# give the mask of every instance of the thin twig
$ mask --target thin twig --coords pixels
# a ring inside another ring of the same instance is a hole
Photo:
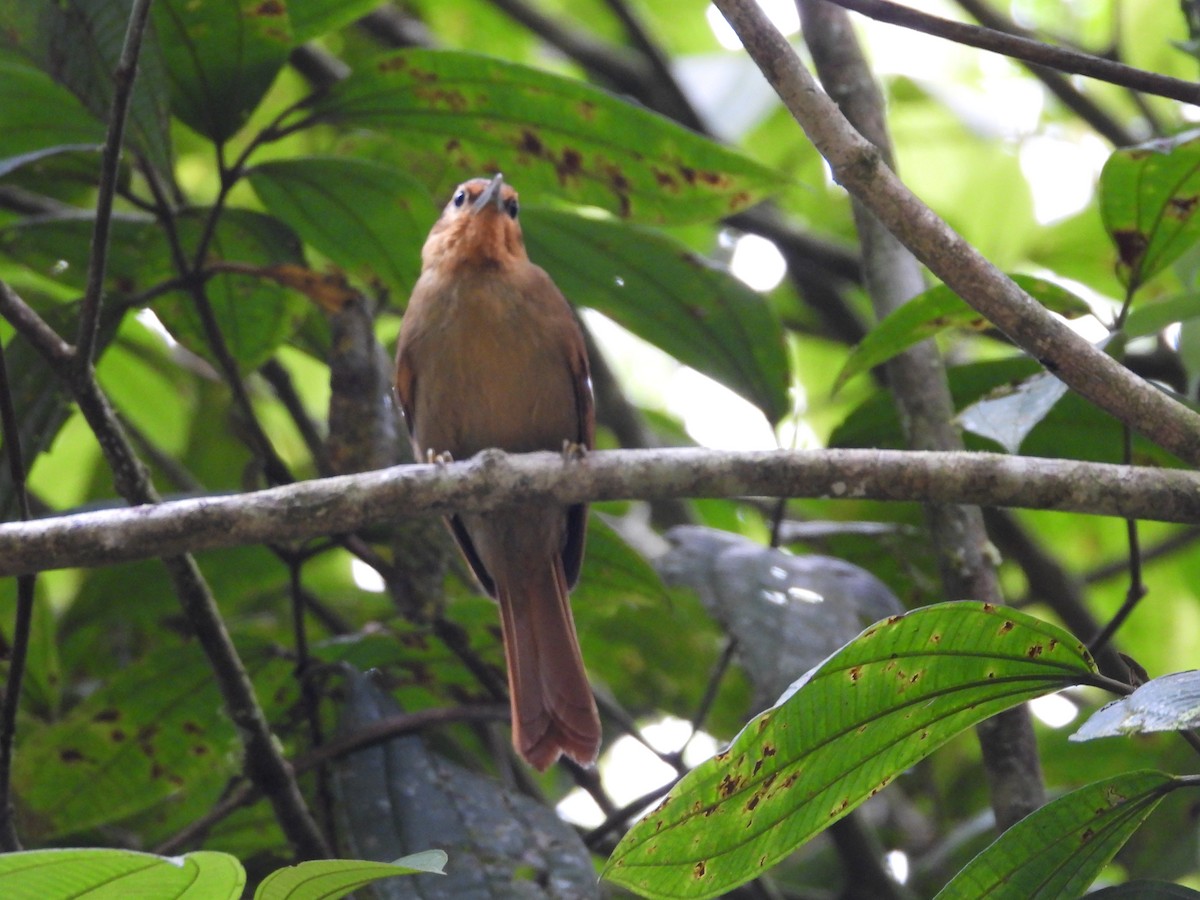
[[[95,349],[107,263],[113,202],[117,185],[121,152],[129,108],[137,73],[137,65],[151,0],[134,0],[119,61],[115,70],[112,104],[108,118],[108,130],[103,150],[86,286],[79,322],[76,365],[84,369],[91,366]]]
[[[274,737],[243,664],[230,637],[210,589],[193,558],[185,553],[162,554],[165,566],[184,613],[209,661],[228,713],[242,741],[246,773],[270,799],[282,831],[302,858],[326,858],[330,852],[306,805],[292,771]],[[44,352],[54,371],[74,397],[105,458],[118,493],[134,508],[151,509],[160,499],[140,458],[136,454],[107,396],[100,389],[91,366],[81,368],[54,357],[52,348]],[[28,317],[9,317],[9,308],[28,309],[14,291],[0,292],[0,309],[18,329],[30,323]],[[43,334],[36,326],[25,336]],[[36,322],[46,325],[29,310]]]
[[[1147,563],[1186,549],[1200,540],[1200,527],[1192,526],[1181,530],[1143,551],[1142,560]],[[1082,576],[1083,584],[1090,585],[1101,583],[1128,572],[1128,561],[1126,556],[1097,566]]]
[[[18,710],[29,645],[34,605],[36,574],[27,574],[17,578],[17,600],[12,638],[8,643],[8,674],[0,709],[0,852],[15,852],[22,849],[16,829],[11,793],[11,772]],[[7,454],[13,488],[16,495],[20,519],[25,520],[32,518],[26,483],[26,470],[21,447],[20,430],[11,392],[4,348],[0,343],[0,431]]]
[[[976,3],[967,4],[959,1],[969,12],[992,27],[985,27],[956,22],[921,12],[887,0],[827,0],[877,20],[897,25],[1063,72],[1087,76],[1113,84],[1195,105],[1200,105],[1200,85],[1132,67],[1121,63],[1075,50],[1051,45],[995,27],[1003,21]]]

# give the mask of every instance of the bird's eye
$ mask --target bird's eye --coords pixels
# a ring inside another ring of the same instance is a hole
[[[463,189],[456,192],[453,198],[453,204],[457,209],[463,206],[466,200],[466,193]]]
[[[505,206],[505,210],[512,219],[517,219],[519,210],[519,206],[518,201],[514,198],[513,198],[506,201]]]

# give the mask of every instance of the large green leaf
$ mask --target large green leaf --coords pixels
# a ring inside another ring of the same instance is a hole
[[[265,163],[248,173],[252,186],[269,211],[293,228],[300,237],[344,269],[383,281],[400,298],[407,298],[420,270],[420,245],[437,215],[425,189],[409,176],[393,168],[368,161],[330,158],[302,158]]]
[[[1181,783],[1167,775],[1149,770],[1125,773],[1078,789],[1054,800],[1011,827],[967,865],[938,894],[936,900],[1049,900],[1080,896],[1162,799]]]
[[[0,59],[0,160],[51,147],[87,144],[98,146],[104,139],[104,129],[98,120],[90,116],[76,97],[38,69],[7,59]]]
[[[991,326],[989,322],[944,285],[938,285],[912,299],[878,323],[852,351],[834,384],[835,391],[853,376],[879,365],[916,343],[949,328],[985,329]],[[1090,314],[1091,310],[1085,302],[1067,290],[1044,279],[1019,274],[1011,276],[1020,287],[1050,310],[1070,318]]]
[[[12,46],[76,95],[96,120],[104,123],[109,117],[114,87],[113,75],[125,40],[132,0],[66,0],[44,3],[33,0],[0,3],[0,41]],[[170,162],[169,119],[166,85],[162,57],[152,36],[147,32],[138,64],[138,75],[131,101],[126,139],[162,172],[168,171]]]
[[[279,0],[158,0],[152,9],[170,85],[172,112],[197,132],[221,144],[241,128],[286,61],[293,42],[286,3]]]
[[[383,131],[405,147],[405,155],[414,169],[425,168],[438,192],[447,194],[454,181],[501,171],[530,199],[557,196],[568,202],[605,208],[620,217],[652,222],[680,222],[716,219],[761,199],[777,184],[778,176],[744,156],[587,84],[492,58],[459,52],[410,50],[369,61],[313,103],[312,112],[321,120]]]
[[[1200,239],[1200,217],[1195,216],[1200,200],[1200,133],[1193,132],[1118,150],[1109,158],[1102,171],[1099,186],[1100,208],[1105,228],[1117,247],[1117,275],[1132,290],[1171,263]]]
[[[1061,629],[1013,609],[973,602],[939,604],[878,622],[807,675],[780,704],[751,721],[728,749],[690,772],[657,808],[628,832],[610,857],[604,876],[647,897],[713,897],[753,878],[889,784],[893,778],[963,730],[1013,705],[1091,678],[1095,668],[1085,647]]]
[[[379,0],[288,0],[287,7],[295,43],[301,43],[327,33],[350,23],[379,6]]]
[[[716,379],[762,409],[772,422],[788,413],[788,362],[782,328],[762,296],[671,238],[650,229],[616,221],[542,209],[523,211],[525,237],[531,258],[547,269],[566,296],[575,304],[596,309],[683,362]]]
[[[74,900],[83,896],[90,900],[124,900],[135,897],[152,897],[156,900],[235,900],[240,897],[246,880],[245,871],[236,858],[223,853],[200,851],[177,858],[168,858],[126,850],[108,849],[64,849],[60,850],[39,850],[0,855],[0,894],[8,900]]]
[[[237,744],[232,723],[220,713],[220,699],[208,664],[197,646],[166,646],[118,674],[59,721],[38,729],[27,729],[19,746],[12,777],[29,832],[42,839],[76,833],[126,818],[171,795],[187,791],[194,780],[207,778],[216,768],[233,773],[237,765]],[[287,676],[286,664],[278,667]]]

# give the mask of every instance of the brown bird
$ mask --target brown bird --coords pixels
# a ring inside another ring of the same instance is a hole
[[[422,269],[405,314],[397,348],[396,389],[419,459],[444,454],[463,460],[487,448],[519,452],[593,447],[594,417],[588,362],[582,334],[566,300],[545,271],[528,260],[518,220],[518,195],[498,174],[490,180],[476,178],[459,186],[422,247]],[[585,766],[595,760],[600,742],[600,724],[579,649],[567,593],[579,576],[585,539],[586,505],[524,504],[492,513],[454,515],[448,519],[454,536],[482,586],[499,602],[508,669],[514,747],[534,767],[544,771],[563,753]]]

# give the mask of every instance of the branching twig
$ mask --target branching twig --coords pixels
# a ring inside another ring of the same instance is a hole
[[[102,295],[107,263],[111,218],[127,115],[137,72],[137,65],[151,0],[134,0],[121,54],[115,71],[112,104],[108,119],[108,130],[103,150],[86,286],[80,318],[76,349],[76,364],[84,370],[91,366],[99,324]]]
[[[330,853],[303,799],[293,773],[276,742],[245,669],[227,631],[214,597],[192,557],[182,551],[161,555],[186,618],[208,658],[227,711],[243,741],[244,763],[248,776],[270,799],[281,828],[301,858],[322,858]],[[100,446],[119,494],[135,508],[152,508],[160,499],[144,466],[133,449],[110,402],[97,383],[91,366],[78,367],[53,355],[53,341],[45,348],[45,334],[52,331],[13,291],[0,292],[0,311],[43,351],[55,372],[69,390]],[[27,332],[22,329],[29,322],[38,323]]]
[[[507,705],[491,704],[456,708],[436,708],[387,717],[347,735],[335,738],[297,758],[293,763],[297,773],[302,774],[363,749],[439,725],[466,722],[494,722],[507,721],[510,713]],[[243,780],[236,783],[213,809],[155,848],[155,852],[161,855],[172,855],[198,843],[212,827],[239,809],[260,800],[263,794],[252,784]]]

